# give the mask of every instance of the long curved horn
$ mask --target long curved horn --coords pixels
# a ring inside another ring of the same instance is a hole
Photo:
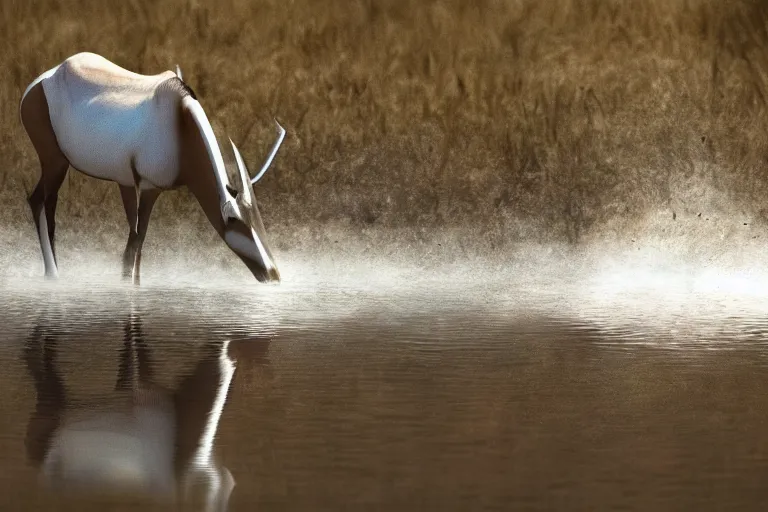
[[[263,175],[269,167],[281,144],[284,138],[285,134],[285,130],[279,123],[275,118],[275,122],[277,126],[279,133],[278,139],[273,146],[267,159],[259,172],[255,177],[251,179],[251,185],[254,185]]]
[[[183,80],[182,73],[180,68],[178,64],[176,64],[176,73],[179,79]]]

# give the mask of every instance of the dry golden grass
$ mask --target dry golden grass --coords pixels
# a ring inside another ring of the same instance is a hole
[[[271,117],[277,115],[289,132],[274,168],[263,178],[258,191],[266,224],[303,225],[342,220],[356,225],[428,227],[478,223],[478,232],[576,242],[589,232],[612,223],[622,227],[650,208],[668,208],[678,215],[695,212],[689,201],[691,187],[710,186],[755,215],[768,218],[761,201],[768,193],[765,177],[768,80],[768,6],[758,1],[672,0],[441,0],[356,0],[347,2],[211,0],[97,2],[81,0],[10,1],[0,4],[0,62],[5,76],[0,86],[3,126],[0,148],[4,159],[2,222],[29,221],[21,180],[34,181],[39,173],[35,154],[18,120],[18,100],[32,78],[77,51],[95,51],[127,68],[148,74],[170,69],[178,62],[212,119],[238,143],[253,167],[262,159],[274,136]],[[86,218],[92,215],[123,222],[116,187],[73,175],[62,190],[62,217]],[[156,215],[203,216],[185,192],[161,199]]]

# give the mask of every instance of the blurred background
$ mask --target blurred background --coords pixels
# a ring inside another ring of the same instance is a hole
[[[2,159],[0,224],[4,241],[38,250],[23,188],[24,179],[32,186],[40,175],[36,155],[18,119],[18,104],[25,87],[38,75],[77,51],[97,52],[130,70],[151,75],[180,65],[186,82],[195,90],[220,136],[231,136],[254,169],[262,162],[275,136],[272,116],[287,128],[287,137],[273,166],[257,186],[257,195],[272,244],[280,250],[333,242],[344,236],[368,243],[428,243],[449,229],[462,249],[503,250],[520,243],[583,244],[596,239],[630,243],[645,235],[673,237],[716,250],[729,241],[741,244],[761,239],[766,219],[766,95],[768,91],[768,4],[760,1],[660,0],[359,0],[336,2],[250,0],[190,0],[101,2],[80,0],[9,1],[0,4],[2,133],[0,144]],[[62,233],[95,233],[95,242],[122,249],[125,224],[117,187],[71,173],[62,190],[58,218]],[[185,190],[162,195],[153,217],[147,244],[163,229],[165,240],[190,238],[219,243],[192,197]]]

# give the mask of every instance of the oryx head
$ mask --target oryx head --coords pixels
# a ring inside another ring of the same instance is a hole
[[[259,173],[252,178],[236,145],[230,140],[237,167],[237,178],[233,180],[227,179],[226,190],[222,204],[222,218],[224,222],[224,230],[223,237],[228,246],[235,252],[259,281],[280,281],[279,273],[266,241],[265,230],[253,191],[253,186],[263,175],[269,167],[285,135],[285,131],[276,120],[279,135]]]
[[[189,94],[182,98],[182,107],[190,122],[182,122],[183,137],[186,144],[180,154],[180,170],[185,173],[184,181],[199,201],[209,220],[226,243],[240,258],[260,282],[279,281],[279,272],[266,242],[265,231],[253,192],[253,186],[268,169],[285,135],[285,130],[276,122],[279,135],[259,173],[252,179],[237,147],[230,141],[237,168],[235,175],[231,179],[226,171],[222,153],[212,127],[199,102]]]

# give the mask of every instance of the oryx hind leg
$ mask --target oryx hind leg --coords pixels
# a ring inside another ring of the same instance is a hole
[[[155,189],[138,190],[134,187],[119,186],[129,227],[129,235],[123,257],[123,279],[132,281],[135,285],[140,284],[140,269],[141,253],[153,207],[162,190]]]
[[[34,190],[27,199],[31,209],[37,230],[45,265],[45,276],[54,279],[58,273],[55,251],[55,213],[59,190],[69,167],[69,162],[59,147],[50,119],[47,102],[42,85],[39,83],[30,89],[22,101],[20,109],[22,122],[38,155],[41,167],[41,177]]]
[[[62,163],[57,166],[47,168],[43,165],[41,178],[39,182],[28,201],[35,217],[38,232],[45,256],[46,252],[49,246],[52,260],[52,271],[50,273],[46,262],[46,277],[56,277],[58,264],[55,245],[56,210],[58,198],[58,193],[68,170],[69,163]],[[47,235],[47,245],[44,235]]]

